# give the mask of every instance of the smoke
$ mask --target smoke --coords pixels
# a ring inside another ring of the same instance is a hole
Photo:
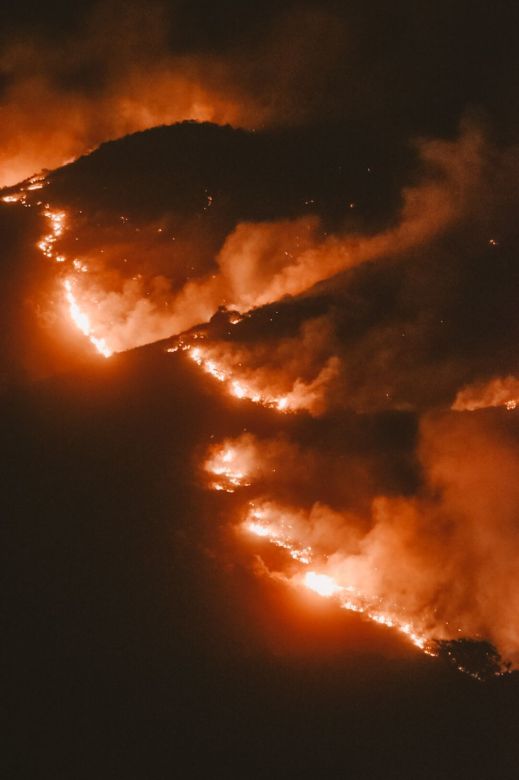
[[[362,603],[412,626],[422,634],[435,639],[457,639],[468,636],[492,641],[504,656],[519,664],[518,596],[512,585],[519,561],[517,538],[517,513],[519,506],[519,490],[515,476],[519,463],[518,441],[506,432],[496,430],[491,420],[455,416],[445,412],[424,417],[416,453],[422,472],[422,483],[413,496],[383,496],[376,494],[375,482],[371,483],[372,502],[363,513],[354,506],[353,494],[343,487],[349,483],[362,492],[370,489],[356,484],[345,460],[335,465],[326,450],[305,449],[285,440],[259,440],[249,435],[222,445],[247,477],[249,503],[240,512],[246,519],[245,532],[258,517],[261,524],[255,534],[270,537],[275,545],[291,552],[286,561],[276,560],[275,567],[284,567],[284,575],[298,583],[307,564],[332,581],[341,589],[355,595]],[[311,491],[318,485],[319,500]],[[205,464],[209,472],[214,458]]]
[[[519,380],[512,376],[502,378],[498,377],[486,382],[479,382],[464,388],[459,391],[452,406],[453,411],[473,411],[486,408],[503,406],[510,410],[514,410],[519,402]]]
[[[470,331],[461,301],[472,277],[478,290],[496,266],[500,251],[488,237],[503,198],[499,157],[473,126],[466,126],[457,141],[420,142],[421,176],[414,185],[403,188],[399,211],[387,226],[372,232],[329,231],[318,217],[240,224],[227,236],[211,267],[197,266],[197,275],[184,281],[179,273],[174,293],[168,277],[133,278],[116,294],[96,289],[97,317],[102,311],[110,342],[121,349],[207,322],[221,305],[249,313],[245,317],[223,312],[180,340],[195,361],[223,383],[230,394],[272,407],[279,412],[305,411],[318,418],[349,409],[369,415],[381,410],[414,410],[420,427],[419,442],[406,445],[417,481],[394,474],[395,440],[384,450],[376,439],[366,440],[361,455],[347,439],[353,426],[340,416],[345,442],[336,450],[328,449],[320,427],[313,445],[299,443],[297,428],[292,439],[262,441],[248,435],[216,448],[205,463],[214,490],[248,495],[236,513],[243,531],[268,539],[287,560],[276,559],[276,573],[294,584],[303,581],[302,567],[310,565],[373,614],[389,615],[393,625],[412,626],[418,636],[451,641],[466,636],[492,641],[504,656],[519,664],[518,602],[512,587],[519,554],[516,542],[519,494],[514,476],[519,465],[518,441],[492,419],[444,412],[467,376],[477,374],[497,358],[494,338],[477,339],[468,357],[463,354],[463,340]],[[516,399],[514,378],[466,389],[458,394],[453,409],[475,408]],[[325,282],[313,295],[327,297],[324,313],[311,315],[312,287]],[[301,321],[286,334],[279,322],[292,308]],[[352,334],[348,334],[348,305],[365,311],[351,322]],[[378,279],[380,306],[375,311],[365,302],[376,297]],[[447,311],[448,336],[440,336]],[[162,298],[168,311],[158,311],[157,301]],[[99,261],[98,279],[103,280],[103,261]]]
[[[98,230],[97,247],[87,242],[87,256],[80,258],[90,270],[77,281],[77,295],[87,312],[96,336],[104,339],[112,351],[120,351],[171,336],[207,320],[222,306],[245,312],[290,296],[300,295],[320,282],[369,262],[403,259],[412,251],[431,243],[470,213],[480,187],[485,155],[481,133],[468,126],[456,141],[424,141],[418,144],[421,163],[421,180],[403,190],[401,208],[390,227],[371,233],[356,233],[339,229],[331,234],[318,217],[301,217],[289,220],[240,223],[229,233],[216,257],[204,259],[209,232],[201,235],[196,225],[183,224],[183,252],[178,252],[169,267],[165,261],[164,239],[171,231],[167,224],[157,232],[155,221],[137,229],[141,236],[133,235],[131,249],[118,236]],[[309,397],[301,405],[306,408],[319,406],[322,388],[337,372],[337,362],[331,354],[332,361],[322,365],[309,380],[301,378],[307,387],[289,390]],[[165,269],[159,276],[152,274],[158,265]],[[91,224],[85,224],[82,232],[91,231]]]
[[[422,140],[416,143],[418,165],[401,190],[398,206],[376,226],[350,212],[346,187],[340,192],[344,213],[329,219],[324,206],[317,214],[306,208],[304,186],[296,193],[300,203],[269,217],[224,215],[225,187],[201,189],[201,205],[175,211],[166,188],[158,193],[159,210],[151,216],[145,203],[140,221],[116,202],[105,213],[102,199],[84,214],[80,208],[83,165],[55,175],[48,189],[51,206],[66,210],[65,229],[53,247],[66,260],[57,267],[58,289],[67,318],[63,283],[68,282],[92,333],[113,351],[122,351],[198,328],[181,339],[192,357],[239,399],[250,399],[281,412],[307,412],[315,418],[312,443],[297,439],[305,423],[293,419],[293,437],[268,442],[249,436],[224,443],[234,451],[228,464],[214,451],[205,465],[214,487],[225,492],[249,491],[239,513],[241,522],[258,516],[271,530],[279,548],[291,554],[282,576],[297,582],[310,549],[322,573],[369,604],[411,623],[428,636],[444,639],[473,636],[492,640],[503,654],[519,662],[518,604],[513,588],[517,568],[518,442],[492,416],[445,413],[517,402],[519,389],[513,376],[487,382],[479,377],[506,376],[517,340],[508,322],[515,293],[506,291],[515,225],[517,150],[498,151],[474,124],[465,122],[455,140]],[[287,16],[238,45],[175,51],[170,47],[163,9],[132,7],[121,28],[116,5],[91,19],[80,43],[74,36],[56,51],[47,41],[30,37],[3,50],[0,63],[7,79],[3,94],[0,162],[4,184],[17,181],[41,167],[54,167],[106,140],[162,123],[191,118],[254,128],[263,124],[297,124],[322,109],[316,86],[333,72],[338,51],[343,50],[345,30],[325,14],[298,15],[297,31],[285,45],[295,17]],[[365,434],[362,448],[351,443],[355,426],[377,427],[379,412],[413,411],[421,432],[418,447],[411,435],[398,453],[398,426],[385,437]],[[74,204],[51,200],[61,177],[69,180]],[[327,446],[326,427],[336,423],[335,448]],[[234,326],[222,307],[246,314]],[[297,321],[284,331],[281,321],[288,311]],[[312,298],[324,297],[323,310],[315,314]],[[310,88],[301,94],[298,88],[308,73]],[[114,191],[124,193],[127,180],[121,177]],[[364,105],[363,96],[346,98]]]
[[[117,8],[92,21],[80,40],[74,39],[56,49],[44,41],[29,40],[13,45],[2,53],[0,67],[9,80],[2,99],[1,168],[0,186],[13,184],[44,168],[52,169],[90,150],[101,142],[151,127],[187,119],[250,125],[261,117],[261,110],[253,106],[228,83],[231,79],[229,64],[207,55],[196,57],[170,55],[167,50],[159,9],[152,7],[151,12],[133,7],[131,14],[125,13],[126,24],[121,28]],[[77,83],[66,84],[71,74],[77,73]]]
[[[480,31],[464,42],[469,55],[460,59],[453,30],[466,24],[461,9],[451,8],[447,19],[441,9],[405,2],[400,9],[383,7],[363,17],[352,7],[325,0],[284,8],[268,2],[244,9],[233,3],[217,7],[211,13],[195,4],[114,0],[82,4],[72,15],[74,24],[56,16],[57,11],[43,6],[32,25],[16,26],[0,42],[0,103],[3,121],[0,131],[0,186],[13,184],[44,168],[52,169],[110,139],[155,126],[190,119],[254,128],[346,120],[372,128],[384,126],[379,142],[383,143],[399,132],[404,138],[421,133],[432,135],[452,129],[468,106],[467,99],[482,109],[498,111],[515,126],[514,42],[503,40],[503,31],[515,28],[504,9],[497,9],[490,20],[486,14]],[[499,58],[487,43],[499,29]]]
[[[1,96],[2,124],[0,130],[0,186],[10,186],[43,169],[54,169],[92,150],[102,142],[161,125],[189,119],[252,128],[267,124],[293,124],[309,113],[308,99],[301,101],[301,85],[306,82],[306,94],[328,76],[329,65],[339,56],[341,22],[318,10],[290,14],[276,13],[267,26],[229,45],[186,46],[182,33],[184,8],[159,3],[98,3],[75,29],[57,39],[32,31],[20,32],[0,48],[0,74],[4,83]],[[324,50],[318,49],[317,41],[327,44]],[[286,38],[289,31],[292,43],[287,47]]]
[[[312,221],[302,220],[291,223],[276,223],[268,225],[240,225],[227,240],[218,260],[223,276],[229,280],[231,304],[238,308],[264,305],[287,295],[297,295],[323,280],[368,261],[403,255],[411,249],[432,240],[464,213],[474,188],[479,185],[482,163],[482,138],[477,131],[468,128],[457,142],[422,142],[419,146],[420,156],[426,170],[424,180],[418,185],[404,189],[402,196],[403,204],[396,225],[374,235],[323,235],[322,227]]]
[[[281,411],[294,412],[304,410],[315,416],[324,413],[331,404],[329,397],[332,386],[340,371],[340,358],[330,353],[333,349],[333,335],[327,317],[306,320],[296,336],[245,344],[205,339],[203,344],[197,340],[190,350],[190,357],[208,372],[222,381],[227,381],[230,392],[237,397],[250,399],[267,406],[272,406]],[[211,324],[208,331],[215,330]],[[230,320],[224,315],[227,325]]]

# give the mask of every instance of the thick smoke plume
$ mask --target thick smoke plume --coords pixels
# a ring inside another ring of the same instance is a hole
[[[517,169],[517,150],[498,152],[472,124],[465,124],[457,140],[420,141],[414,175],[406,174],[398,203],[381,220],[354,220],[347,200],[340,215],[309,209],[303,187],[299,204],[279,215],[225,217],[225,188],[202,187],[190,210],[171,205],[167,188],[159,210],[125,211],[124,179],[117,182],[124,206],[97,204],[91,181],[93,206],[84,211],[74,182],[88,183],[88,165],[81,162],[49,177],[47,206],[45,184],[26,200],[61,231],[40,242],[46,261],[56,261],[57,295],[67,322],[72,298],[76,318],[94,344],[101,339],[111,353],[168,338],[171,351],[181,349],[223,384],[214,390],[272,408],[272,414],[293,412],[291,437],[266,444],[252,437],[228,444],[234,453],[222,464],[215,453],[214,490],[231,493],[246,487],[255,506],[245,502],[239,519],[260,517],[274,528],[281,517],[275,544],[291,557],[281,576],[295,583],[311,554],[319,557],[319,572],[374,606],[411,622],[423,635],[444,640],[467,636],[490,640],[517,664],[519,655],[518,605],[512,585],[518,561],[516,517],[519,501],[514,478],[519,463],[512,408],[517,396],[516,379],[487,380],[512,373],[517,331],[509,312],[515,299],[509,266],[515,237],[508,218],[515,201],[508,171]],[[94,139],[82,135],[85,116],[96,102],[78,108],[78,147],[158,121],[162,108],[156,96],[157,112],[101,131]],[[128,72],[125,57],[115,68],[117,90],[104,87],[103,100],[128,99],[143,73]],[[199,115],[226,122],[244,106],[226,82],[218,115],[211,94],[211,112]],[[454,411],[509,404],[512,414],[458,415]],[[191,114],[194,87],[174,85]],[[356,449],[350,441],[363,425],[370,432]],[[335,450],[328,452],[324,443],[328,429],[334,428]],[[312,433],[300,438],[306,411],[316,419],[305,421]],[[244,109],[249,118],[265,115],[252,104]],[[372,431],[386,424],[390,432],[378,438]],[[14,87],[31,95],[31,85],[22,81]],[[171,86],[168,54],[163,78]],[[121,119],[110,103],[107,115]],[[502,417],[512,420],[509,431],[503,427]],[[417,444],[409,419],[420,432]],[[161,89],[160,67],[153,81]],[[17,97],[12,106],[30,105]],[[66,184],[74,197],[69,207]],[[182,62],[182,79],[190,69]]]
[[[364,513],[355,508],[355,492],[366,492],[367,484],[359,484],[345,459],[338,467],[324,451],[302,451],[286,441],[267,441],[246,436],[222,445],[232,456],[233,469],[241,468],[253,504],[253,517],[261,517],[262,526],[285,550],[310,551],[320,560],[319,572],[366,603],[410,623],[424,635],[438,639],[457,639],[468,636],[493,641],[503,655],[519,663],[519,604],[512,584],[519,561],[517,538],[517,511],[519,496],[515,475],[519,466],[518,442],[505,432],[496,432],[489,419],[461,418],[445,412],[424,418],[416,454],[423,472],[422,483],[415,496],[383,496],[372,493],[371,505]],[[286,563],[286,575],[297,581],[302,577],[300,564]],[[215,457],[205,466],[211,471]]]
[[[193,231],[190,245],[186,242],[182,264],[188,256],[193,258],[193,274],[174,267],[157,276],[151,274],[153,257],[159,257],[163,243],[156,247],[152,240],[163,242],[163,229],[151,224],[140,230],[142,237],[134,236],[133,250],[107,235],[100,234],[97,248],[91,247],[88,255],[81,258],[90,272],[77,279],[77,296],[91,319],[93,331],[106,340],[112,351],[120,351],[173,335],[208,320],[222,306],[244,312],[308,290],[318,283],[368,262],[400,258],[432,241],[470,213],[479,188],[484,164],[484,149],[480,133],[470,127],[455,141],[421,142],[419,146],[422,168],[421,181],[403,190],[401,207],[391,226],[373,233],[329,232],[317,217],[304,217],[288,220],[240,223],[228,236],[209,269],[197,263],[199,237]],[[321,386],[336,372],[332,364],[319,368],[326,373],[317,383]]]

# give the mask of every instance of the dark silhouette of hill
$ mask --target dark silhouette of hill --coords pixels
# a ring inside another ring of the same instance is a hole
[[[387,133],[383,136],[351,125],[274,131],[251,132],[211,124],[188,121],[174,125],[159,127],[104,144],[90,154],[52,173],[47,190],[50,199],[68,206],[87,208],[104,213],[114,210],[144,220],[169,212],[177,212],[185,216],[207,211],[226,221],[226,228],[240,221],[279,219],[317,213],[328,219],[344,219],[350,202],[360,202],[367,217],[386,215],[398,194],[397,178],[413,159],[408,148]],[[212,211],[207,209],[208,194],[213,198]]]

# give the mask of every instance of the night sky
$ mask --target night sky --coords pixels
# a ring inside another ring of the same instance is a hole
[[[0,10],[0,421],[2,549],[6,552],[2,618],[2,699],[6,716],[1,777],[10,778],[397,778],[516,778],[519,764],[519,317],[519,202],[518,15],[514,2],[268,2],[49,2],[8,5]]]

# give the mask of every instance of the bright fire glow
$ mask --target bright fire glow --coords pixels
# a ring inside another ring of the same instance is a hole
[[[180,349],[188,353],[189,358],[198,365],[204,372],[209,374],[218,381],[225,384],[227,392],[232,396],[240,400],[245,399],[264,406],[275,409],[280,412],[293,412],[298,410],[298,405],[291,405],[288,397],[262,393],[244,381],[235,379],[230,370],[217,363],[213,358],[208,357],[205,351],[199,346],[193,347],[189,344],[181,344],[167,350],[174,353]]]
[[[349,611],[360,613],[370,620],[393,629],[405,635],[416,646],[428,654],[427,641],[432,638],[411,625],[407,619],[401,619],[395,611],[387,612],[371,605],[369,600],[350,585],[342,585],[327,573],[315,569],[305,572],[302,578],[298,573],[291,580],[297,585],[301,585],[324,598],[336,598],[340,607]],[[273,545],[287,550],[291,558],[304,566],[317,563],[322,556],[310,546],[304,545],[297,540],[297,526],[279,510],[277,518],[274,511],[252,506],[243,528],[250,533],[265,539]]]
[[[424,630],[412,625],[406,615],[394,605],[387,610],[380,600],[361,593],[350,583],[342,583],[326,571],[327,554],[306,541],[311,530],[304,513],[286,509],[274,503],[264,501],[259,503],[250,503],[241,527],[244,532],[285,551],[291,560],[290,570],[285,579],[297,587],[302,586],[324,598],[334,598],[342,609],[357,613],[376,623],[398,631],[424,652],[429,653],[428,642],[432,637]],[[209,484],[213,490],[233,493],[239,488],[250,487],[257,472],[256,451],[251,443],[246,440],[241,442],[227,443],[213,449],[204,465],[206,472],[217,478]],[[202,359],[201,351],[196,347],[195,359]],[[293,566],[299,567],[294,574]],[[305,570],[311,564],[312,570]]]
[[[6,203],[14,203],[18,202],[23,201],[25,200],[25,196],[23,192],[20,192],[15,194],[4,196],[1,200]]]
[[[47,207],[43,212],[43,216],[50,222],[50,232],[41,238],[37,245],[41,252],[50,259],[56,259],[54,245],[63,234],[65,222],[65,212],[61,211],[54,211]],[[58,261],[63,263],[63,260]]]
[[[96,335],[92,326],[90,317],[79,302],[72,278],[68,277],[63,282],[63,287],[70,317],[75,326],[86,336],[98,352],[106,358],[110,357],[113,353],[107,343],[106,339]],[[68,262],[66,255],[56,253],[56,244],[64,234],[67,214],[63,211],[51,209],[49,205],[45,204],[41,215],[49,222],[49,232],[43,236],[37,244],[37,246],[44,256],[61,264]],[[33,177],[26,188],[28,190],[41,189],[46,183],[43,177]],[[88,266],[76,257],[72,262],[72,267],[76,273],[88,273]],[[3,200],[7,202],[14,202],[21,200],[25,203],[25,194],[23,190],[15,195],[6,196]]]
[[[249,486],[248,475],[248,465],[241,456],[237,449],[230,447],[224,447],[207,460],[205,464],[205,470],[217,478],[216,480],[211,483],[211,487],[216,490],[231,493],[235,492],[235,488]]]
[[[286,550],[292,559],[306,565],[310,564],[312,553],[312,549],[306,546],[301,546],[294,542],[292,535],[292,527],[290,521],[286,519],[277,526],[271,522],[270,517],[271,513],[252,505],[247,518],[243,525],[244,530],[251,534],[264,538],[269,541],[272,545]]]
[[[343,590],[330,576],[323,574],[319,574],[313,571],[306,573],[303,580],[305,586],[319,595],[327,598],[335,595]]]
[[[110,357],[113,354],[103,338],[99,338],[94,335],[88,315],[82,311],[74,293],[72,282],[69,278],[64,281],[65,296],[69,306],[69,312],[72,320],[78,329],[87,337],[97,350],[101,354],[106,358]]]

